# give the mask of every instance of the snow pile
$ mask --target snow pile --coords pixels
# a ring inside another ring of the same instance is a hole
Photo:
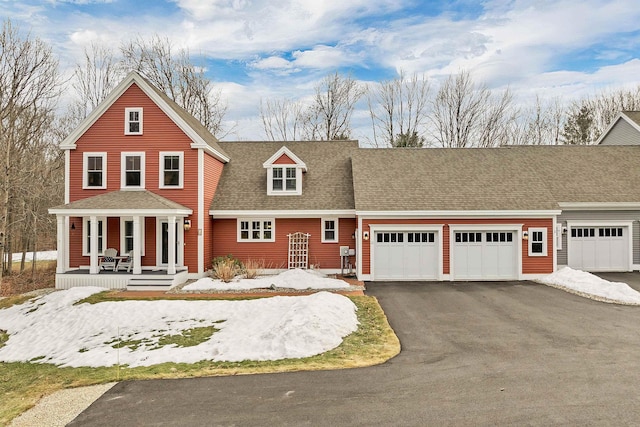
[[[640,293],[636,291],[624,283],[616,282],[610,282],[590,273],[572,269],[567,266],[557,271],[538,280],[538,282],[549,285],[559,287],[602,298],[609,301],[630,304],[640,304]]]
[[[53,250],[54,251],[45,251],[37,252],[36,259],[37,261],[50,260],[57,260],[57,251]],[[12,253],[12,262],[20,262],[22,259],[22,253]],[[33,260],[33,252],[27,252],[25,255],[25,261],[29,262]]]
[[[292,269],[273,276],[264,276],[253,279],[249,279],[237,278],[228,283],[222,281],[217,279],[207,278],[202,278],[194,282],[183,287],[183,290],[245,290],[275,287],[280,288],[288,288],[300,290],[309,289],[340,289],[349,288],[349,284],[342,280],[329,278],[317,271],[313,270]]]
[[[0,350],[0,362],[27,361],[76,367],[81,366],[95,367],[116,365],[147,366],[166,362],[193,363],[204,360],[222,361],[267,360],[308,357],[325,352],[340,345],[343,338],[356,330],[358,324],[355,305],[345,296],[322,292],[307,296],[278,297],[240,301],[123,301],[73,305],[89,295],[105,290],[97,287],[78,287],[68,290],[55,292],[23,304],[0,310],[0,329],[8,331],[9,339]],[[178,347],[174,345],[159,345],[160,337],[181,334],[187,329],[210,326],[220,329],[207,340],[192,347]],[[116,348],[121,339],[122,347]]]

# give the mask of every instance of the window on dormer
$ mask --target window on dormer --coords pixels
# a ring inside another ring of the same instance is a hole
[[[125,108],[125,135],[141,135],[143,132],[143,108]]]
[[[286,147],[282,147],[263,163],[263,167],[267,170],[266,179],[267,195],[272,196],[289,196],[302,195],[303,179],[303,173],[307,172],[307,167],[305,163]]]
[[[297,187],[296,186],[296,168],[286,168],[286,190],[289,191],[295,191]]]

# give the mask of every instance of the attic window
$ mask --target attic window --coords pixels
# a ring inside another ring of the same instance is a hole
[[[266,177],[267,183],[267,195],[302,195],[302,184],[303,174],[307,169],[305,163],[286,147],[282,147],[266,161],[262,164],[267,171]]]
[[[143,135],[143,108],[139,107],[135,108],[125,108],[125,135]]]

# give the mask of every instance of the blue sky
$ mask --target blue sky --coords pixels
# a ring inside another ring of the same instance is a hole
[[[394,78],[400,70],[428,75],[435,90],[443,78],[462,69],[469,70],[477,81],[499,90],[509,87],[523,106],[538,94],[543,98],[560,98],[563,102],[605,90],[638,85],[640,72],[640,9],[634,0],[488,0],[429,1],[407,0],[146,0],[142,1],[108,0],[0,0],[0,14],[51,44],[64,72],[70,74],[83,49],[92,42],[116,47],[135,36],[149,37],[155,34],[168,37],[176,47],[185,47],[204,61],[208,75],[221,90],[228,103],[228,125],[235,125],[235,131],[226,139],[260,139],[264,137],[258,115],[260,99],[284,97],[294,99],[309,97],[317,81],[330,72],[350,73],[364,84],[372,85],[381,80]],[[363,102],[354,116],[354,137],[365,140],[368,132],[366,106]]]

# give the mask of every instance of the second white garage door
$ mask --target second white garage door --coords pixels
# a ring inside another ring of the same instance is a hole
[[[629,227],[609,227],[581,226],[579,227],[572,227],[569,236],[568,265],[573,268],[588,271],[630,271],[629,248]]]
[[[374,252],[372,269],[375,280],[434,280],[438,278],[439,264],[439,244],[438,233],[433,231],[425,232],[395,231],[393,232],[376,232],[374,238]]]
[[[454,280],[509,280],[518,278],[516,231],[491,231],[471,230],[469,231],[457,231],[453,232],[452,253],[452,275]]]

